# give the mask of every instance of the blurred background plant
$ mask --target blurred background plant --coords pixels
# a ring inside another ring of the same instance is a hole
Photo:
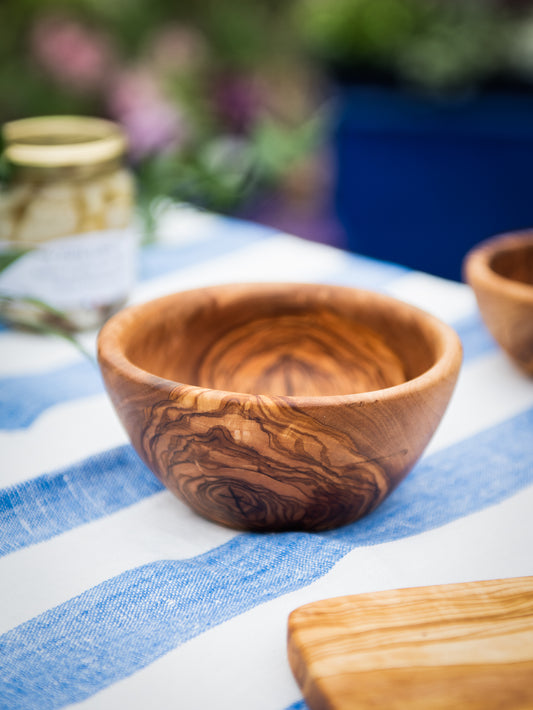
[[[345,231],[347,247],[352,251],[460,281],[461,261],[467,250],[477,242],[499,232],[532,227],[533,209],[529,185],[533,151],[533,4],[530,0],[299,0],[297,5],[298,25],[308,52],[333,80],[336,96],[335,121],[329,126],[335,164],[332,192],[335,213]]]
[[[529,0],[299,0],[297,11],[302,36],[311,54],[340,82],[361,82],[400,86],[405,89],[433,94],[501,88],[531,88],[533,80],[533,3]]]
[[[306,171],[321,131],[315,78],[298,45],[292,17],[284,0],[234,0],[231,4],[212,1],[197,3],[160,0],[4,0],[0,7],[0,93],[4,98],[0,106],[0,121],[35,115],[74,114],[105,116],[121,123],[129,136],[131,160],[139,179],[139,200],[146,217],[152,216],[162,198],[168,197],[224,213],[235,213],[265,190],[301,188],[300,175]]]
[[[139,180],[139,202],[149,222],[166,196],[220,212],[245,214],[262,196],[274,193],[305,208],[326,201],[331,166],[328,162],[328,100],[333,94],[326,79],[398,86],[432,95],[480,90],[494,85],[529,89],[533,80],[533,2],[527,0],[255,0],[185,2],[173,0],[5,0],[0,5],[0,121],[28,116],[62,113],[106,116],[121,123],[129,134],[131,159]]]

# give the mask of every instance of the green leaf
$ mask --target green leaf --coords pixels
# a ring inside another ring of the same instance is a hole
[[[21,257],[25,255],[30,249],[7,249],[0,251],[0,273],[6,269],[17,260]]]
[[[22,328],[35,333],[60,337],[70,343],[85,357],[92,363],[96,364],[94,359],[67,327],[61,324],[66,321],[66,314],[42,300],[31,297],[13,297],[0,294],[0,319],[10,325]],[[10,305],[21,303],[26,304],[34,309],[33,314],[14,316],[6,311]]]

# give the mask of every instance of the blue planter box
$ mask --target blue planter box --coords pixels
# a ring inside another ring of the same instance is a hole
[[[341,92],[333,142],[336,162],[335,212],[347,234],[348,248],[359,253],[398,263],[445,277],[460,280],[462,259],[469,248],[483,239],[500,232],[533,226],[533,97],[529,95],[487,95],[467,100],[431,102],[382,88],[355,87]]]

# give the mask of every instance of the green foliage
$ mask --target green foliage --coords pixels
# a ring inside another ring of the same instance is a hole
[[[299,0],[296,10],[303,37],[309,49],[339,75],[350,78],[405,84],[431,91],[445,91],[478,88],[493,82],[508,83],[533,80],[533,14],[530,2],[505,3],[494,0]]]
[[[224,138],[206,143],[203,148],[185,153],[163,153],[146,160],[139,166],[138,175],[140,186],[139,205],[146,221],[147,233],[151,234],[160,199],[164,197],[187,202],[222,213],[232,213],[254,196],[259,188],[275,188],[291,168],[311,154],[319,143],[324,131],[324,117],[318,112],[297,127],[288,127],[266,116],[256,123],[249,141],[239,138]]]
[[[289,4],[281,0],[234,0],[229,4],[213,0],[193,3],[182,0],[38,0],[4,0],[0,5],[0,92],[6,99],[0,106],[0,122],[32,115],[68,114],[101,115],[122,123],[130,137],[132,164],[138,176],[140,207],[149,224],[158,198],[169,197],[222,212],[235,211],[258,190],[278,186],[301,158],[313,150],[320,135],[310,129],[310,117],[318,103],[302,76],[308,75],[307,59],[301,51]],[[87,74],[70,69],[84,53],[96,68]],[[133,119],[129,107],[124,108],[124,82],[130,74],[133,78],[126,97],[126,104],[135,103]],[[278,76],[283,76],[284,87],[279,87]],[[68,32],[80,35],[73,41]],[[288,86],[289,100],[283,96]],[[161,141],[154,139],[161,132]]]

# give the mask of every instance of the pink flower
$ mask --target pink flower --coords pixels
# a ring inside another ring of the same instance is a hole
[[[50,16],[39,19],[34,26],[30,36],[31,50],[39,65],[57,81],[72,89],[82,91],[99,89],[105,80],[114,59],[110,42],[104,35],[88,28],[74,20]]]
[[[131,156],[136,161],[148,155],[170,149],[176,149],[183,143],[187,135],[185,120],[177,105],[170,103],[162,93],[156,81],[148,72],[141,70],[120,71],[111,83],[108,98],[108,106],[111,116],[123,126],[129,138]]]

